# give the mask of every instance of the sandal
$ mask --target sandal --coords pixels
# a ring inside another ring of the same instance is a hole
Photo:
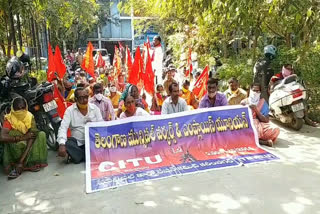
[[[20,172],[15,168],[9,173],[8,178],[10,180],[18,178],[21,174],[21,172]]]
[[[36,172],[40,171],[40,167],[39,166],[35,166],[35,167],[30,169],[29,171],[32,172]]]
[[[317,127],[319,124],[317,122],[313,121],[309,118],[305,118],[305,123],[310,126],[315,127]]]

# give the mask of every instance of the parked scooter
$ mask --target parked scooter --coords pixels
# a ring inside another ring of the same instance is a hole
[[[297,75],[294,74],[276,82],[271,90],[269,101],[270,105],[270,112],[272,116],[279,120],[283,123],[288,125],[292,128],[296,130],[300,130],[302,128],[304,121],[303,119],[305,115],[305,101],[307,97],[306,91],[303,85],[299,83]]]

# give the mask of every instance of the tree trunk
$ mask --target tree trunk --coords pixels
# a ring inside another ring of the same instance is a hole
[[[5,56],[6,54],[6,49],[4,44],[4,40],[1,39],[0,41],[0,45],[4,54]]]
[[[16,16],[17,18],[17,25],[18,31],[19,45],[21,51],[22,51],[22,47],[23,45],[22,40],[21,25],[20,20],[20,16],[18,12]]]
[[[11,56],[11,47],[12,37],[10,33],[8,37],[7,36],[8,42],[7,53],[7,57],[10,58]]]
[[[41,69],[41,59],[40,61],[41,53],[41,46],[39,36],[39,28],[37,23],[34,19],[35,30],[36,34],[37,50],[37,56],[39,64],[39,68]],[[38,68],[37,71],[39,70]]]
[[[255,63],[256,59],[256,50],[258,45],[258,41],[260,34],[258,30],[259,29],[255,29],[254,31],[254,35],[253,48],[253,60]]]
[[[10,28],[10,32],[13,43],[14,56],[15,55],[16,55],[17,50],[17,46],[15,34],[14,23],[14,19],[12,9],[12,0],[8,0],[9,6],[9,14]]]
[[[292,44],[291,43],[291,35],[292,34],[288,33],[286,35],[285,41],[286,39],[286,46],[289,48],[291,48]]]
[[[34,20],[32,15],[31,14],[30,22],[32,34],[32,47],[33,45],[32,49],[35,54],[36,58],[36,69],[37,71],[39,67],[38,66],[38,54],[36,46],[36,38],[34,24]]]
[[[48,59],[48,53],[47,55],[48,51],[48,42],[49,42],[48,38],[48,34],[46,24],[45,20],[43,25],[45,36],[44,35],[45,39],[44,37],[45,43],[45,49],[46,53],[45,55]]]

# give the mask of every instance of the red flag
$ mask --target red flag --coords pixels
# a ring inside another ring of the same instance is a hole
[[[128,76],[132,71],[132,62],[130,50],[128,47],[129,46],[126,46],[127,52],[127,70]]]
[[[135,57],[131,72],[128,73],[128,83],[130,83],[134,85],[137,85],[140,79],[141,79],[140,74],[141,76],[143,66],[143,62],[141,56],[140,47],[138,46],[135,53]]]
[[[56,70],[55,64],[54,59],[55,61],[54,57],[50,43],[48,43],[48,67],[47,76],[47,80],[50,82],[56,78],[55,74]]]
[[[115,70],[116,76],[117,78],[118,76],[121,72],[121,60],[119,50],[115,44],[114,58],[113,61],[113,66]]]
[[[147,37],[147,48],[150,49],[151,48],[151,44],[150,43],[149,37]]]
[[[208,65],[207,65],[201,74],[199,78],[195,84],[194,87],[193,92],[195,96],[199,99],[200,99],[205,95],[207,91],[207,87],[206,84],[208,80],[208,75],[209,69]]]
[[[189,48],[188,57],[187,63],[188,69],[185,75],[187,77],[189,77],[190,73],[192,73],[193,68],[192,64],[191,53],[192,53],[191,48]]]
[[[125,49],[124,48],[122,45],[120,41],[118,42],[119,46],[119,49],[121,50]]]
[[[82,66],[81,64],[82,69],[86,71],[91,77],[95,78],[94,70],[94,66],[93,53],[92,54],[93,50],[93,46],[91,42],[89,42],[88,45],[86,52],[86,53],[82,62]]]
[[[145,72],[143,75],[144,85],[145,90],[151,95],[155,94],[154,93],[154,76],[154,72],[153,72],[151,59],[148,48],[147,49],[147,58]]]
[[[105,66],[105,62],[102,57],[101,53],[99,51],[99,54],[96,67],[101,68],[103,68]]]
[[[55,53],[54,58],[55,65],[58,76],[60,79],[64,79],[63,78],[66,72],[66,67],[63,60],[59,46],[57,45],[55,49]]]
[[[60,117],[63,118],[66,108],[65,101],[63,97],[58,89],[57,85],[55,83],[54,85],[54,89],[53,96],[57,104],[58,108],[57,110]]]

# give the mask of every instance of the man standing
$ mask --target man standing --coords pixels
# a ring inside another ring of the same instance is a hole
[[[208,80],[207,85],[207,93],[202,99],[200,102],[200,108],[207,108],[221,106],[226,106],[227,104],[227,100],[226,96],[222,93],[221,92],[217,92],[218,86],[218,80],[216,79],[212,79],[212,78]]]
[[[94,96],[90,98],[90,101],[88,102],[95,104],[100,110],[103,120],[107,121],[114,120],[115,120],[115,115],[113,107],[111,100],[103,95],[103,88],[101,84],[100,83],[96,83],[93,87],[93,92]]]
[[[76,59],[77,63],[81,66],[83,59],[83,54],[81,48],[79,48],[77,53],[74,55],[76,55]]]
[[[230,105],[240,105],[241,101],[246,98],[247,98],[247,94],[246,91],[241,88],[239,88],[239,84],[238,80],[234,77],[233,77],[228,80],[229,85],[229,88],[226,92],[225,90],[225,94],[227,98],[229,106]]]
[[[170,95],[164,102],[162,106],[161,114],[169,114],[181,112],[189,110],[186,102],[183,98],[179,97],[179,85],[176,83],[172,83],[169,87],[169,91]]]
[[[87,89],[83,88],[77,88],[75,91],[75,99],[76,103],[67,108],[62,121],[58,132],[58,136],[59,150],[58,152],[59,156],[64,157],[68,154],[71,160],[72,161],[77,164],[85,160],[85,126],[87,122],[92,122],[103,121],[99,108],[93,104],[88,103],[89,97],[89,93]],[[71,133],[71,137],[67,139],[67,132],[70,127]]]
[[[254,67],[254,83],[257,83],[261,85],[261,97],[265,99],[267,103],[269,102],[268,85],[272,76],[274,75],[274,73],[271,67],[271,63],[273,59],[275,59],[277,50],[275,46],[271,45],[267,45],[269,46],[264,47],[264,58],[257,61]]]
[[[163,55],[163,51],[161,45],[161,37],[159,36],[155,36],[153,39],[153,44],[154,46],[153,51],[151,56],[152,66],[153,69],[155,74],[156,80],[156,84],[161,84],[163,83],[162,76],[162,69]]]

